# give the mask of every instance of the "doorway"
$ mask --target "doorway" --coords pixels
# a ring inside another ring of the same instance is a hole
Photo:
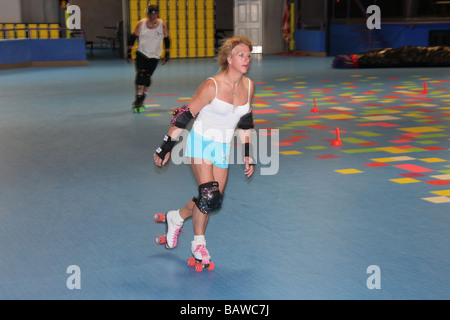
[[[263,48],[262,45],[262,0],[235,0],[234,7],[235,12],[234,19],[234,33],[235,35],[248,37],[252,42],[253,46],[253,53],[262,53]]]

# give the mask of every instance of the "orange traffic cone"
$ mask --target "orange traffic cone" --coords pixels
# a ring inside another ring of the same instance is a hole
[[[422,89],[421,94],[428,94],[427,84],[426,80],[424,83],[423,81],[423,91]]]
[[[314,112],[319,112],[319,108],[318,110],[317,105],[316,98],[312,99],[314,100],[314,108],[313,108],[309,111]]]
[[[342,146],[342,142],[340,138],[340,133],[339,128],[336,128],[336,139],[332,141],[332,146]]]

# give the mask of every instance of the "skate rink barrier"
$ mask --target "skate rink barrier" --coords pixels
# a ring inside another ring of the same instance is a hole
[[[0,70],[5,69],[46,66],[82,66],[87,64],[86,49],[86,42],[84,38],[61,38],[59,34],[65,30],[53,24],[0,24]]]

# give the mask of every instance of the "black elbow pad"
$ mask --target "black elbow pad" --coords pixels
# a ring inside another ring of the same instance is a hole
[[[165,49],[170,49],[170,38],[168,37],[164,37],[163,39],[165,47]]]
[[[243,129],[245,130],[254,128],[254,124],[253,119],[252,112],[249,112],[241,117],[239,121],[237,126],[239,129]]]
[[[132,33],[129,38],[128,41],[127,45],[130,46],[134,46],[135,41],[138,39],[138,35],[137,37],[134,33]]]
[[[171,126],[173,126],[184,129],[193,118],[193,116],[188,106],[186,105],[174,111],[173,117],[171,122]]]

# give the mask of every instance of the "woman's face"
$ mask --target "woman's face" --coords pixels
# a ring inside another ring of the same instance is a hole
[[[150,22],[154,22],[158,19],[159,15],[158,13],[149,13],[148,16]]]
[[[250,50],[248,46],[244,44],[239,44],[233,49],[231,54],[228,58],[228,62],[229,66],[240,72],[244,74],[247,73],[250,66],[251,60],[251,54]]]

